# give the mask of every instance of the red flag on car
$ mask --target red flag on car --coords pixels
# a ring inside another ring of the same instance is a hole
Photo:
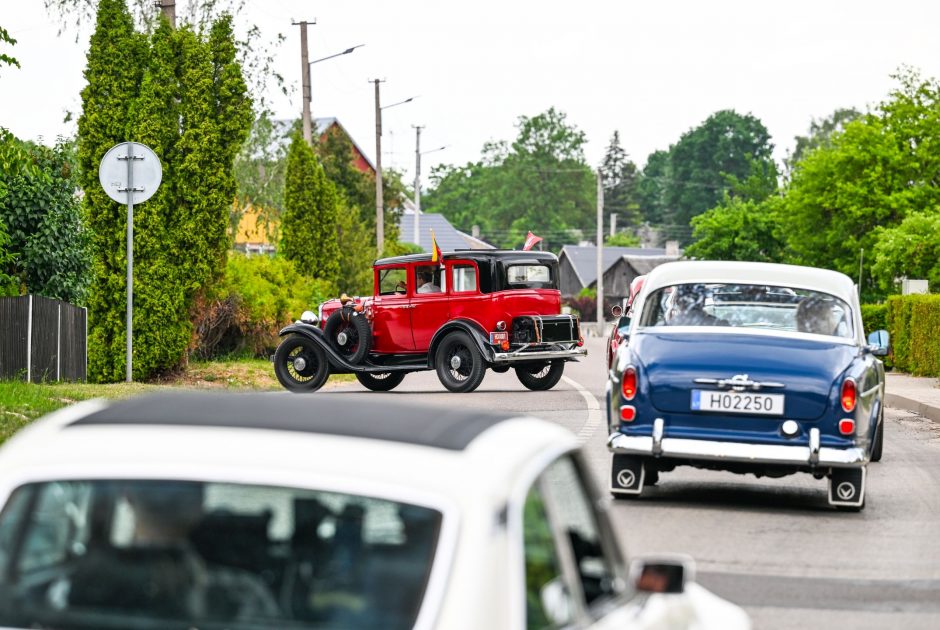
[[[533,247],[539,242],[543,240],[542,238],[534,235],[530,230],[527,235],[523,250],[524,251],[530,250]]]
[[[432,254],[431,263],[440,263],[442,258],[441,251],[436,241],[433,229],[431,229],[432,243]]]

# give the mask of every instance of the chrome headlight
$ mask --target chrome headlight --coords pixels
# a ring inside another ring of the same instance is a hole
[[[319,321],[318,315],[312,311],[306,309],[301,315],[300,320],[305,323],[313,325],[318,325]]]

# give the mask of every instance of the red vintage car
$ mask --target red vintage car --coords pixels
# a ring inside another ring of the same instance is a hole
[[[628,333],[631,321],[633,302],[642,290],[646,275],[641,275],[634,278],[630,286],[630,295],[624,299],[622,305],[615,305],[611,311],[615,319],[607,344],[607,369],[613,369],[613,364],[619,346]]]
[[[317,391],[332,373],[354,373],[362,385],[373,391],[389,391],[401,383],[407,372],[435,369],[442,384],[452,392],[470,392],[479,386],[487,369],[503,373],[513,367],[522,385],[533,390],[548,390],[560,381],[566,362],[585,355],[578,317],[561,314],[557,259],[552,253],[531,251],[461,250],[444,254],[439,262],[432,262],[430,253],[379,259],[374,264],[374,296],[361,298],[344,296],[321,303],[318,315],[308,311],[298,321],[279,332],[283,339],[274,356],[276,374],[283,387],[296,392]]]

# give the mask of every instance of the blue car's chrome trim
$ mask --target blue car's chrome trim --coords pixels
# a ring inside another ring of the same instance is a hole
[[[856,447],[842,449],[819,447],[818,432],[814,443],[811,430],[810,446],[756,444],[662,437],[658,440],[652,436],[628,436],[618,432],[611,433],[607,442],[608,449],[613,453],[695,459],[763,464],[812,465],[823,467],[852,467],[867,463],[867,455],[863,449]]]

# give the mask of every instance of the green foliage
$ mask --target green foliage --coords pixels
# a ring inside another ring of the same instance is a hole
[[[670,160],[668,151],[658,150],[649,155],[641,177],[637,185],[637,196],[643,218],[651,224],[661,224],[668,221],[668,204],[666,196],[672,177]]]
[[[892,228],[879,228],[874,248],[874,263],[871,270],[881,289],[887,292],[894,288],[895,278],[906,277],[927,279],[933,291],[940,289],[940,209],[935,209],[928,212],[914,212],[909,215],[898,225]]]
[[[337,207],[338,197],[334,185],[328,180],[315,154],[299,132],[295,132],[288,153],[285,193],[285,209],[282,219],[280,253],[287,259],[295,262],[306,273],[315,278],[333,284],[339,279],[339,248],[337,238]]]
[[[616,213],[620,222],[625,226],[636,226],[640,220],[640,206],[637,195],[637,186],[639,175],[636,165],[629,159],[627,154],[620,144],[619,132],[615,131],[611,139],[600,169],[604,193],[604,210],[608,213]]]
[[[769,262],[783,262],[785,258],[785,246],[780,232],[778,215],[780,203],[780,197],[770,197],[761,202],[727,197],[722,204],[692,219],[694,242],[685,248],[685,255],[700,259]]]
[[[294,263],[282,257],[248,256],[234,252],[229,254],[223,282],[202,298],[195,317],[196,343],[195,355],[202,358],[236,355],[267,356],[276,348],[280,329],[299,318],[304,310],[317,310],[317,305],[331,295],[332,286],[302,274]]]
[[[888,304],[861,304],[861,312],[865,336],[878,330],[888,330]]]
[[[812,121],[807,136],[795,136],[795,147],[792,154],[786,160],[787,165],[790,169],[815,148],[830,146],[832,138],[836,135],[844,131],[847,124],[861,117],[861,113],[853,108],[838,108],[829,117]]]
[[[0,53],[0,66],[7,65],[15,66],[19,69],[20,65],[17,59],[4,53]],[[11,37],[8,31],[0,25],[0,43],[10,44],[11,46],[16,44],[17,40]]]
[[[760,120],[751,115],[740,115],[730,109],[714,113],[699,126],[685,133],[669,151],[671,185],[665,189],[665,201],[669,211],[668,222],[678,226],[688,225],[693,217],[719,205],[726,194],[734,188],[734,183],[748,179],[758,172],[765,180],[771,177],[776,180],[776,168],[773,164],[772,155],[773,146],[768,132]]]
[[[421,253],[425,251],[421,246],[410,242],[397,241],[390,243],[386,243],[385,251],[383,253],[383,257],[390,257]]]
[[[536,117],[519,117],[517,138],[510,144],[503,142],[485,144],[481,161],[460,167],[437,167],[430,172],[433,187],[422,200],[424,211],[442,213],[458,228],[469,232],[473,225],[479,225],[482,238],[502,247],[519,247],[530,229],[549,241],[567,241],[594,223],[596,188],[595,177],[584,158],[583,148],[586,140],[583,132],[568,124],[564,114],[552,108]]]
[[[13,296],[19,294],[19,284],[18,279],[15,275],[6,273],[5,270],[11,266],[15,260],[15,256],[9,249],[10,239],[5,226],[0,216],[0,297]]]
[[[97,182],[97,163],[112,145],[132,139],[150,146],[163,162],[163,182],[151,200],[135,207],[135,261],[134,374],[136,379],[176,368],[185,360],[192,336],[191,314],[201,295],[222,277],[228,245],[226,230],[236,188],[232,164],[248,132],[253,113],[236,57],[230,17],[219,18],[204,37],[189,26],[174,30],[162,19],[149,40],[134,31],[131,18],[121,0],[100,0],[97,28],[92,38],[85,75],[89,83],[83,91],[83,113],[79,120],[79,153],[86,213],[94,234],[95,276],[89,301],[89,373],[92,380],[111,381],[124,377],[124,299],[126,208],[108,199]]]
[[[641,244],[640,238],[635,234],[627,232],[619,232],[611,236],[607,237],[604,242],[605,246],[622,247],[639,247]]]
[[[927,260],[934,246],[929,235],[909,241],[914,229],[933,224],[931,218],[940,206],[940,181],[933,175],[940,171],[940,84],[935,80],[923,80],[914,72],[904,69],[896,78],[900,86],[875,111],[845,124],[843,131],[834,133],[827,144],[809,152],[794,168],[781,214],[783,231],[796,258],[802,263],[836,269],[854,277],[858,272],[861,248],[866,251],[866,261],[874,252],[876,267],[866,266],[862,284],[862,295],[868,299],[880,295],[893,284],[894,277],[933,273]],[[924,213],[900,229],[901,224],[914,213]],[[903,253],[905,241],[909,243],[911,252]],[[871,280],[870,271],[876,274],[875,283]]]
[[[0,262],[0,275],[15,278],[16,293],[23,292],[60,299],[83,305],[89,278],[90,255],[89,236],[82,223],[79,203],[77,199],[73,149],[70,144],[61,141],[53,148],[29,144],[21,144],[20,160],[28,160],[28,165],[11,171],[0,172],[0,222],[5,224],[8,238],[6,262]],[[0,281],[9,293],[11,284]]]
[[[889,296],[887,323],[893,349],[894,365],[899,369],[917,376],[940,376],[940,336],[936,335],[940,327],[940,296],[934,295]]]

